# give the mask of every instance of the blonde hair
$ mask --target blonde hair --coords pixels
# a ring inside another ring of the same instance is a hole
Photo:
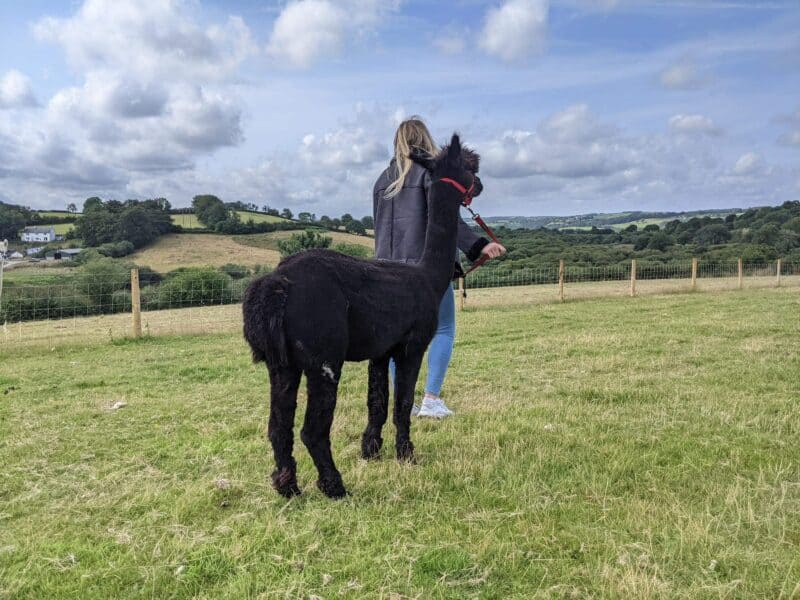
[[[412,149],[418,149],[433,155],[438,151],[429,131],[422,119],[416,115],[400,123],[394,138],[394,144],[397,173],[397,178],[387,187],[385,197],[391,198],[397,195],[404,186],[405,180],[414,163],[409,157]]]

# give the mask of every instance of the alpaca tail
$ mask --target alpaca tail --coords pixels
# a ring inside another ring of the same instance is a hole
[[[254,363],[263,361],[270,365],[288,365],[288,356],[284,325],[285,304],[288,296],[289,281],[277,274],[270,274],[254,281],[249,285],[245,293],[243,302],[244,336],[250,345]]]

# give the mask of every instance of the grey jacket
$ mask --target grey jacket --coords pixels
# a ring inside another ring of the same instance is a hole
[[[397,175],[396,164],[394,158],[376,181],[373,192],[373,209],[375,240],[375,258],[408,263],[417,263],[421,258],[424,248],[428,214],[428,203],[431,181],[428,171],[417,164],[413,165],[406,178],[402,190],[392,198],[386,198],[385,191]],[[466,254],[470,261],[474,261],[489,241],[471,230],[463,220],[459,218],[457,247]],[[455,261],[460,262],[457,255]]]

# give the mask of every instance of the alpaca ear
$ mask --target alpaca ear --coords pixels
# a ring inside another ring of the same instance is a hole
[[[425,168],[426,170],[431,171],[433,170],[435,165],[435,161],[433,157],[429,154],[425,152],[418,148],[413,148],[409,156],[411,160]]]
[[[460,157],[462,152],[460,140],[458,133],[453,133],[449,146],[448,153],[448,158],[452,161],[458,161]]]

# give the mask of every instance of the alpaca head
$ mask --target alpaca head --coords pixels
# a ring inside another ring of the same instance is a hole
[[[453,133],[450,144],[443,147],[436,156],[432,156],[416,148],[409,157],[415,162],[428,169],[434,182],[443,178],[455,180],[465,188],[469,189],[474,186],[472,196],[478,196],[482,190],[482,185],[477,176],[480,158],[478,154],[466,146],[462,146],[458,134]]]

